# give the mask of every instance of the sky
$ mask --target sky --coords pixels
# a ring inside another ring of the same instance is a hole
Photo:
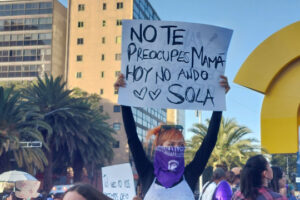
[[[225,27],[233,30],[233,34],[227,55],[226,69],[225,74],[228,78],[231,88],[226,97],[227,110],[222,113],[225,118],[234,118],[238,124],[248,127],[252,132],[250,136],[260,140],[260,114],[264,95],[236,84],[233,81],[240,67],[255,48],[266,39],[279,30],[291,24],[300,20],[300,0],[218,0],[149,0],[155,10],[162,20],[167,21],[174,21],[198,23]],[[187,139],[193,136],[188,131],[194,124],[199,122],[199,118],[196,118],[195,111],[186,111],[186,121],[185,128],[187,132]],[[206,118],[210,118],[212,112],[206,111],[202,111],[201,121],[204,122]],[[67,7],[67,0],[59,0],[63,4]]]

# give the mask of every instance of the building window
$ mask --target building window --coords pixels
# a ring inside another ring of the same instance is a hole
[[[120,142],[118,141],[114,141],[112,146],[114,147],[112,148],[119,148],[120,146]]]
[[[84,41],[84,39],[82,38],[77,38],[77,44],[79,45],[83,45]]]
[[[122,9],[123,7],[123,2],[117,2],[117,9]]]
[[[115,60],[121,60],[121,54],[115,54]]]
[[[76,78],[82,78],[82,72],[77,72],[76,74]]]
[[[103,3],[103,10],[106,10],[107,6],[106,3]]]
[[[105,40],[106,41],[104,36],[103,38],[102,36],[102,44],[105,44]]]
[[[122,38],[121,36],[116,36],[116,42],[117,44],[121,44]]]
[[[83,4],[79,4],[78,7],[78,11],[84,11],[85,9],[85,5]]]
[[[79,62],[83,60],[83,56],[81,55],[77,55],[76,60],[77,61]]]
[[[105,59],[105,55],[103,53],[101,56],[101,61],[104,61]]]
[[[122,24],[122,20],[118,19],[116,22],[116,24],[117,26],[121,26]]]
[[[106,25],[106,20],[103,20],[102,22],[102,26],[105,27]]]
[[[114,89],[114,94],[118,94],[118,89]]]
[[[121,124],[119,123],[113,123],[113,129],[118,130],[120,130],[121,126]]]
[[[100,76],[102,77],[100,78],[104,78],[104,71],[102,71]]]
[[[82,21],[78,21],[78,27],[81,28],[84,26],[84,22]]]
[[[118,77],[120,75],[120,71],[115,71],[115,77]]]
[[[101,95],[105,92],[104,91],[103,89],[100,89],[100,93]]]
[[[121,110],[121,106],[119,105],[114,105],[113,110],[113,112],[120,112]]]

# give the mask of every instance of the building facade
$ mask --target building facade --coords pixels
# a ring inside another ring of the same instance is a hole
[[[68,36],[67,75],[68,88],[73,88],[78,87],[90,93],[96,93],[101,95],[103,106],[103,111],[109,114],[110,118],[109,122],[117,132],[116,141],[114,145],[114,159],[112,164],[118,164],[128,162],[129,158],[129,151],[121,114],[121,108],[117,103],[118,93],[114,90],[113,85],[119,75],[121,67],[121,57],[122,19],[132,19],[161,20],[155,11],[147,0],[119,0],[115,1],[101,0],[69,0],[68,5]],[[137,108],[132,108],[133,114],[136,122],[138,135],[141,141],[145,141],[147,130],[167,121],[167,109]]]
[[[168,109],[167,112],[167,124],[174,124],[183,125],[181,126],[185,127],[185,110],[175,109]],[[183,130],[183,134],[184,136],[186,131],[184,128]]]
[[[9,81],[32,80],[39,76],[43,77],[44,73],[51,74],[54,76],[64,76],[65,68],[66,39],[67,9],[56,0],[9,0],[0,2],[0,81]]]

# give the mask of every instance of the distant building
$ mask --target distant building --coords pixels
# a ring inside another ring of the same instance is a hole
[[[187,127],[185,127],[185,110],[175,109],[168,109],[167,112],[167,123],[170,124],[176,124],[181,125],[185,128],[189,128]],[[184,136],[186,131],[184,128],[183,131]]]
[[[5,0],[0,2],[0,81],[11,81],[30,80],[34,79],[38,76],[42,76],[46,73],[55,76],[64,76],[65,68],[66,37],[67,15],[67,9],[56,0]]]

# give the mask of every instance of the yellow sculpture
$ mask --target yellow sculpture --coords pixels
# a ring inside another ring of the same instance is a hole
[[[299,21],[280,30],[268,38],[257,47],[246,60],[243,64],[235,78],[234,82],[241,85],[261,93],[265,94],[261,112],[261,137],[262,147],[268,150],[269,153],[296,153],[298,150],[298,128],[300,124],[300,43],[300,21]]]

